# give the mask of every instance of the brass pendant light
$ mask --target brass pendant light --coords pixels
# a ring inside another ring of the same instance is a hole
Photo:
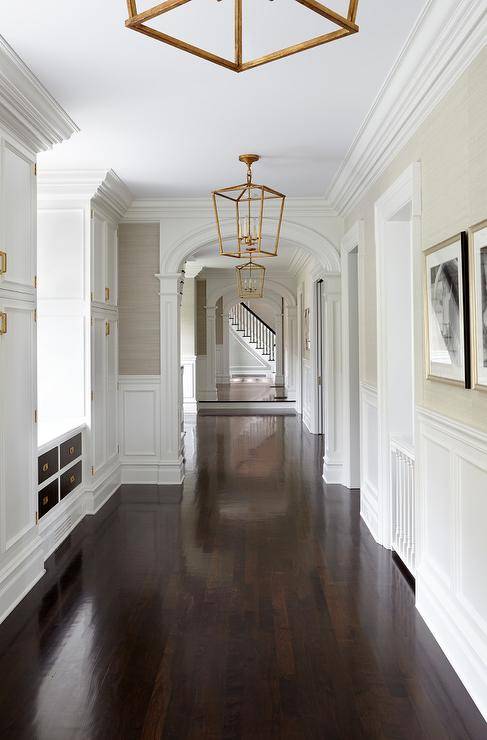
[[[266,268],[252,261],[252,253],[251,251],[248,263],[236,267],[237,281],[237,286],[238,294],[241,299],[263,298],[265,276]]]
[[[239,155],[239,160],[247,165],[247,179],[245,183],[215,190],[212,194],[217,227],[220,255],[238,258],[247,257],[251,254],[262,256],[277,256],[285,199],[284,195],[265,185],[255,184],[252,179],[252,164],[259,160],[259,155],[253,154]],[[223,222],[227,220],[230,214],[232,221],[229,232],[227,228],[224,235]]]
[[[359,29],[356,20],[359,0],[349,0],[347,15],[342,14],[315,0],[294,0],[298,3],[333,24],[333,29],[326,33],[248,61],[243,60],[243,0],[233,0],[234,6],[233,16],[234,58],[230,59],[222,57],[169,35],[149,25],[151,21],[191,1],[192,0],[167,0],[140,12],[137,9],[137,0],[127,0],[129,18],[126,21],[126,27],[174,47],[236,72],[241,72],[297,53],[357,33]],[[276,16],[282,9],[276,1]],[[283,22],[277,16],[276,23]]]

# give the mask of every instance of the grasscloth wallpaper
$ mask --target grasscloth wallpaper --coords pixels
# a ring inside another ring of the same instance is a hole
[[[361,380],[375,386],[377,382],[376,287],[376,252],[374,230],[374,204],[412,162],[420,161],[422,169],[422,250],[426,249],[487,218],[487,130],[485,123],[487,108],[487,48],[485,48],[434,110],[380,179],[373,186],[359,205],[346,218],[347,231],[359,218],[365,221],[365,246],[363,263],[364,269],[366,302],[364,308],[365,336]],[[423,342],[416,342],[416,402],[458,420],[487,431],[487,393],[465,389],[425,379],[423,368]],[[416,326],[418,335],[422,336],[422,326]]]
[[[144,224],[120,224],[119,229],[119,371],[121,375],[160,375],[160,314],[159,281],[154,277],[159,271],[159,224]]]

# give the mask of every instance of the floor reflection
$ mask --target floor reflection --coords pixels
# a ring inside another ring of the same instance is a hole
[[[358,494],[337,486],[326,486],[321,477],[323,440],[305,432],[296,417],[207,417],[186,431],[187,476],[183,487],[124,486],[95,517],[88,517],[48,564],[48,574],[0,628],[0,738],[8,740],[132,740],[222,738],[375,738],[417,740],[424,738],[485,738],[485,724],[414,608],[414,595],[386,551],[376,545],[360,519]]]

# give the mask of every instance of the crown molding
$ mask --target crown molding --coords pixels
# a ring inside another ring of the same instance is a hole
[[[43,201],[49,200],[82,201],[92,200],[94,206],[98,206],[109,213],[116,220],[121,220],[132,202],[133,197],[129,189],[113,170],[46,170],[40,169],[38,173],[38,200]]]
[[[486,44],[487,34],[487,8],[485,0],[428,0],[392,69],[379,92],[327,193],[327,201],[341,214],[352,210],[450,89]]]
[[[214,212],[212,200],[210,196],[194,198],[173,198],[137,199],[133,201],[124,218],[125,222],[159,221],[163,219],[199,218],[214,219]],[[296,215],[326,217],[336,217],[338,214],[325,198],[321,197],[300,198],[294,197],[287,197],[285,203],[285,213],[292,213]],[[228,212],[233,214],[232,204],[228,204]],[[267,206],[271,209],[274,205],[270,204]],[[225,212],[225,208],[221,208],[222,212]]]
[[[77,126],[4,39],[0,35],[0,124],[13,136],[31,151],[36,153],[46,150],[68,138],[79,130]]]

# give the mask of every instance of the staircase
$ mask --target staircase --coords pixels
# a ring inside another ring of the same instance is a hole
[[[232,308],[229,315],[230,326],[243,338],[253,351],[257,353],[264,361],[270,364],[271,368],[275,371],[275,363],[276,341],[275,331],[270,327],[255,313],[244,303],[241,303]]]

